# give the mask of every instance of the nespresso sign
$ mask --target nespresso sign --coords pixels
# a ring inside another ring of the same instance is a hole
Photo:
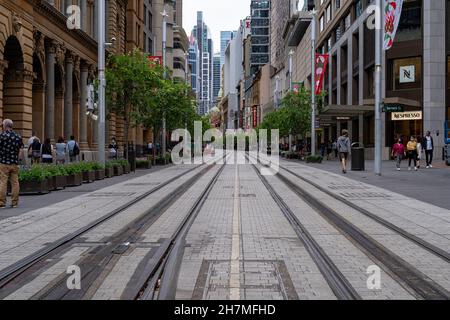
[[[412,111],[408,112],[393,112],[392,115],[392,119],[393,121],[412,120],[422,120],[423,114],[422,116],[422,111]]]

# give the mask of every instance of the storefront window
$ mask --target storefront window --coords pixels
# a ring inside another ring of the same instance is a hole
[[[405,0],[403,3],[402,11],[399,25],[396,37],[396,41],[405,41],[421,39],[422,37],[421,29],[422,25],[422,0]]]
[[[415,57],[413,58],[397,59],[392,62],[393,75],[392,84],[393,84],[392,89],[393,91],[400,90],[414,89],[421,88],[422,72],[421,57]]]

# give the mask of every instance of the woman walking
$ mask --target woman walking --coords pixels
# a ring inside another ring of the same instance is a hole
[[[423,150],[421,142],[422,142],[422,140],[419,136],[417,139],[417,159],[416,164],[417,162],[417,168],[420,169],[420,161],[422,158],[422,154]]]
[[[337,147],[339,152],[342,169],[342,171],[345,175],[347,172],[347,162],[351,147],[351,145],[350,140],[348,136],[348,132],[346,129],[342,130],[342,134],[337,141]]]
[[[42,163],[49,163],[49,164],[53,163],[53,147],[49,138],[47,138],[44,143],[41,147],[41,151]]]
[[[414,170],[417,171],[417,142],[414,136],[411,136],[410,140],[407,145],[407,155],[409,160],[408,165],[408,170],[411,171],[411,162],[414,162]]]
[[[401,170],[400,165],[401,167],[401,162],[403,158],[405,155],[405,148],[403,144],[401,139],[399,139],[398,138],[397,143],[394,144],[392,153],[392,157],[396,159],[396,163],[397,171],[399,171]]]
[[[63,137],[59,137],[58,141],[55,146],[56,152],[56,164],[64,164],[66,161],[67,152],[66,154],[67,149],[67,146],[65,142]]]

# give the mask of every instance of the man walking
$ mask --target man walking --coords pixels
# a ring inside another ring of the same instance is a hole
[[[434,142],[430,131],[427,131],[426,135],[422,140],[422,147],[425,151],[426,159],[426,169],[434,167],[432,165],[432,164],[434,149]]]
[[[20,190],[18,177],[19,171],[19,154],[24,145],[21,136],[13,131],[13,121],[9,119],[5,119],[3,122],[3,131],[0,135],[0,209],[6,207],[7,184],[9,179],[11,181],[12,191],[12,208],[18,207],[19,195]]]
[[[75,140],[75,138],[72,134],[72,136],[70,136],[70,139],[67,144],[67,148],[70,162],[74,162],[76,161],[76,157],[79,155],[80,151],[78,144]]]

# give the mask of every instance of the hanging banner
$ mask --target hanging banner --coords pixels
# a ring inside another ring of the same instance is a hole
[[[253,128],[256,128],[258,124],[257,113],[257,107],[254,106],[252,109],[253,121]]]
[[[315,93],[316,95],[320,95],[322,91],[322,87],[327,65],[328,64],[329,56],[328,54],[316,54],[315,65],[316,74],[315,75],[316,84],[315,87]]]
[[[390,49],[392,47],[399,24],[402,11],[403,0],[384,0],[385,8],[385,13],[383,47],[385,51]]]

